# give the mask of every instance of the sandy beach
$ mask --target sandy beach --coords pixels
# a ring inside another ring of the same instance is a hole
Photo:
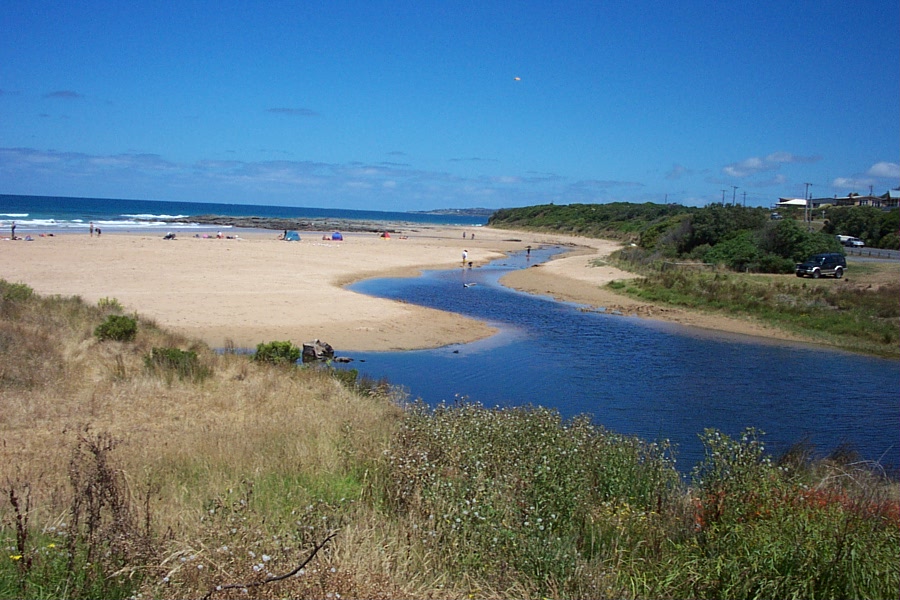
[[[289,340],[297,344],[317,338],[330,344],[339,352],[429,348],[476,340],[494,333],[488,325],[459,315],[362,295],[342,287],[351,282],[380,276],[414,276],[422,270],[461,268],[463,249],[476,267],[507,253],[547,243],[572,245],[573,252],[550,262],[509,274],[502,282],[511,287],[622,313],[745,334],[793,339],[745,320],[665,309],[633,301],[601,288],[605,283],[632,275],[598,263],[619,245],[602,240],[479,228],[470,229],[417,226],[384,239],[373,233],[346,233],[343,241],[322,240],[322,233],[304,232],[300,242],[278,241],[278,231],[229,231],[240,239],[210,239],[178,236],[164,241],[162,233],[103,234],[102,238],[71,234],[36,238],[32,242],[0,240],[0,279],[26,284],[42,295],[80,296],[91,304],[107,297],[165,327],[220,348],[229,345],[251,348],[261,342]]]

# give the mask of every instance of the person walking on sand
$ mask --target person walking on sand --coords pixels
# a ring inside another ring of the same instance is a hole
[[[92,221],[91,221],[89,225],[89,231],[90,237],[93,237],[94,231],[94,225]]]
[[[15,234],[16,224],[14,220],[11,224],[11,239],[13,240],[17,239],[16,238]]]
[[[462,253],[462,266],[465,267],[466,265],[467,257],[468,255],[467,250],[464,249]]]

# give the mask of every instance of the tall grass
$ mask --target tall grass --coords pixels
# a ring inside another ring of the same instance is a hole
[[[614,283],[615,289],[645,300],[692,308],[716,310],[753,317],[762,321],[845,349],[888,357],[900,357],[900,282],[864,286],[830,280],[810,282],[790,277],[754,276],[744,274],[693,272],[686,270],[671,269],[659,271],[646,271],[646,277]]]
[[[452,577],[490,580],[495,589],[524,591],[530,595],[598,593],[600,581],[584,575],[596,572],[597,559],[613,560],[620,549],[642,554],[640,547],[647,540],[618,533],[619,520],[657,520],[677,502],[678,479],[667,443],[648,443],[598,428],[583,418],[564,423],[555,412],[539,408],[486,409],[478,404],[461,403],[432,410],[418,403],[407,411],[402,428],[387,456],[385,494],[393,513],[413,527],[416,550]]]
[[[846,454],[813,464],[799,448],[779,462],[765,453],[760,433],[734,440],[710,431],[703,438],[709,453],[690,486],[676,475],[670,445],[615,434],[583,418],[566,421],[545,408],[490,409],[463,401],[434,408],[406,401],[385,385],[356,381],[327,369],[263,363],[235,354],[220,355],[138,317],[134,341],[98,340],[94,328],[122,308],[112,300],[92,307],[75,298],[39,298],[26,287],[0,283],[0,426],[0,596],[38,598],[142,597],[449,598],[551,597],[897,597],[900,557],[897,489]]]

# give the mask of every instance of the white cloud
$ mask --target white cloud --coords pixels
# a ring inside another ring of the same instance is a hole
[[[900,179],[900,164],[887,162],[880,162],[873,165],[867,172],[868,175],[875,177],[883,178]]]
[[[751,157],[740,162],[731,164],[723,168],[723,173],[731,177],[742,178],[776,167],[778,165],[767,165],[762,159],[755,157]]]

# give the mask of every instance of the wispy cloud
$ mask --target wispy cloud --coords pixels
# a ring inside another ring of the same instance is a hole
[[[858,192],[870,185],[874,185],[872,179],[852,177],[838,177],[832,181],[832,187],[836,190],[842,193]]]
[[[676,180],[680,179],[684,176],[692,175],[692,171],[682,165],[678,164],[674,164],[671,170],[665,174],[665,178],[668,180]]]
[[[755,175],[764,172],[777,170],[784,164],[809,163],[813,163],[822,159],[818,156],[811,156],[807,157],[794,155],[790,153],[779,151],[764,157],[751,157],[738,162],[727,165],[722,169],[723,174],[729,177],[736,178],[743,178]]]
[[[583,201],[601,201],[599,189],[622,182],[582,181],[567,189],[568,179],[547,173],[470,175],[415,168],[406,164],[388,162],[370,163],[331,163],[297,160],[205,160],[190,162],[173,162],[154,154],[130,153],[103,155],[38,150],[30,148],[0,148],[0,177],[29,182],[88,195],[102,193],[116,194],[142,186],[168,198],[194,199],[211,195],[238,201],[250,197],[277,203],[292,202],[301,197],[312,206],[327,206],[337,203],[346,208],[382,206],[387,210],[407,210],[452,206],[516,206],[525,203],[539,204],[552,200]]]
[[[448,158],[448,162],[455,163],[495,163],[500,162],[496,159],[491,158],[475,157],[468,157],[464,158],[460,157],[456,157],[452,158]]]
[[[55,99],[74,100],[84,98],[81,94],[72,90],[58,90],[56,91],[49,92],[44,95],[44,98]]]
[[[321,115],[317,111],[307,108],[274,107],[266,109],[267,113],[291,116],[308,117],[316,117]]]

